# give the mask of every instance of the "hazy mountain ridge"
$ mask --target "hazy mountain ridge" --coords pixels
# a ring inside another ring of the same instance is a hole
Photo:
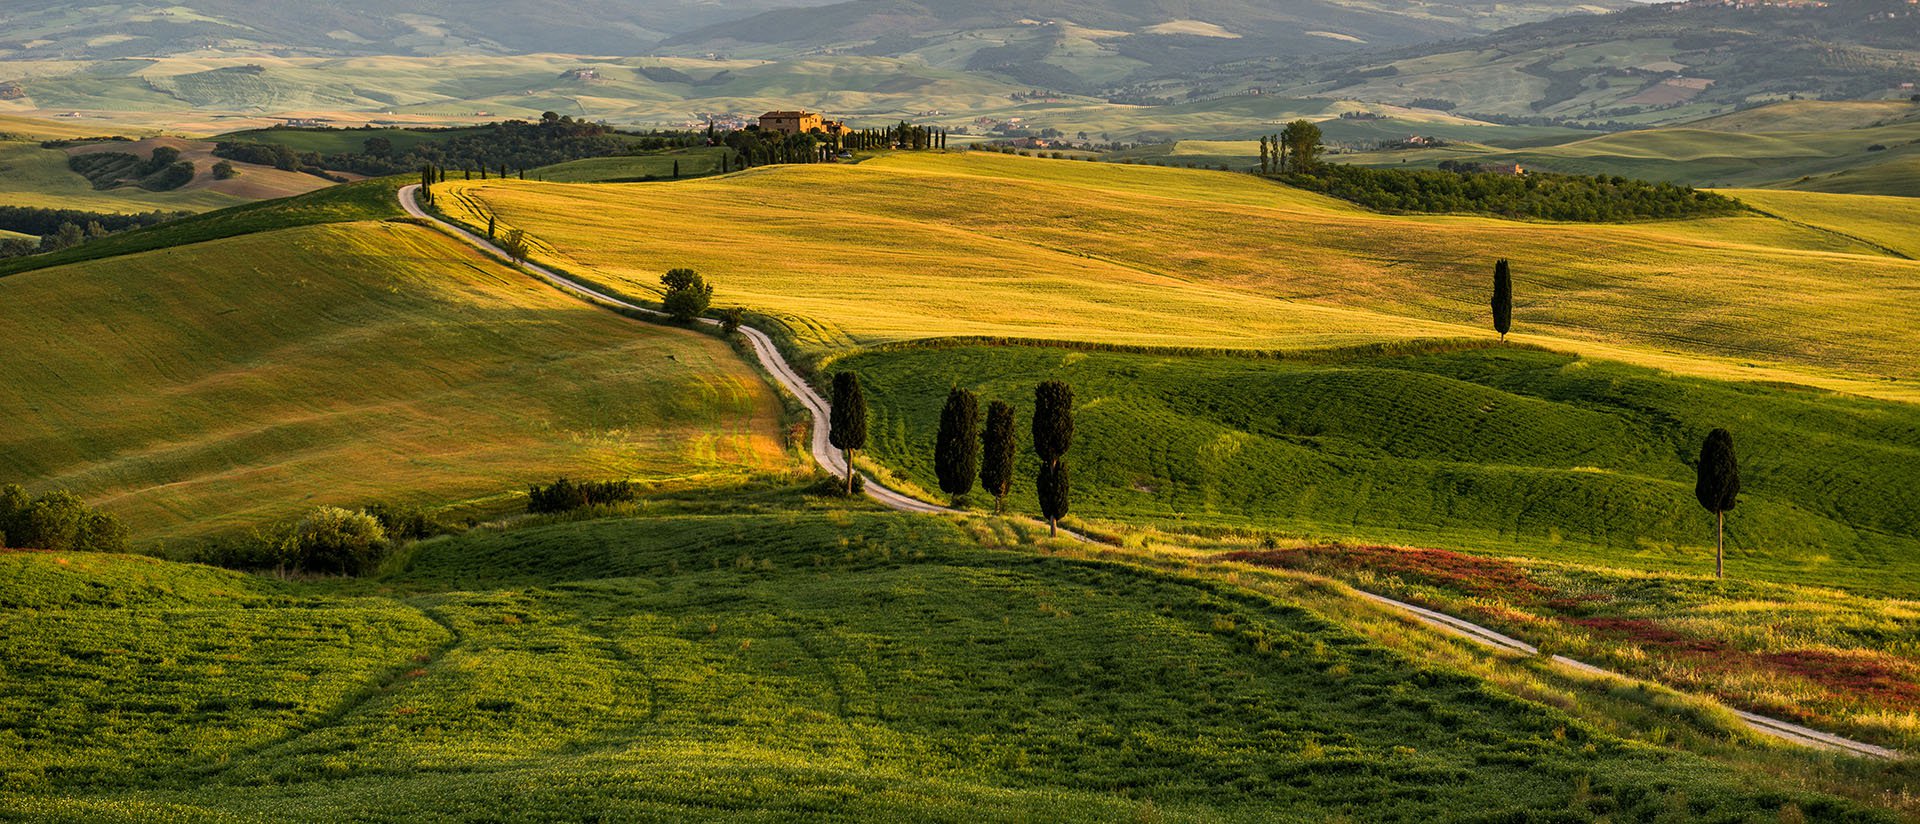
[[[1617,8],[1620,2],[1581,3],[1556,0],[1503,4],[1458,0],[1446,3],[1354,2],[1299,0],[1278,4],[1231,0],[1132,0],[1043,3],[1032,0],[990,0],[978,3],[916,2],[912,0],[854,0],[811,9],[780,9],[667,38],[661,47],[675,53],[732,52],[744,56],[780,57],[798,54],[842,52],[890,56],[915,55],[942,67],[994,71],[1031,83],[1081,91],[1200,69],[1221,63],[1286,54],[1321,54],[1463,36],[1578,11]]]
[[[284,56],[393,55],[558,52],[590,54],[639,54],[669,35],[776,7],[802,6],[822,0],[581,0],[541,3],[483,0],[463,3],[450,0],[336,0],[322,3],[252,2],[245,0],[143,0],[106,7],[69,0],[15,0],[0,11],[0,59],[65,60],[171,55],[202,50],[252,50]]]
[[[1268,85],[1291,93],[1354,98],[1381,102],[1450,101],[1460,110],[1504,115],[1659,122],[1711,115],[1743,105],[1798,96],[1844,99],[1903,96],[1902,85],[1920,83],[1920,9],[1902,0],[1836,0],[1830,3],[1772,7],[1702,1],[1638,8],[1605,15],[1577,15],[1516,27],[1486,36],[1369,54],[1329,58],[1312,65],[1278,59],[1218,68],[1200,86],[1215,92]]]

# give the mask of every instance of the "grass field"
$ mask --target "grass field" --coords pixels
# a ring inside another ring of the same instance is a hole
[[[1445,160],[1518,163],[1528,168],[1572,174],[1603,174],[1712,187],[1777,188],[1825,192],[1920,196],[1920,107],[1904,101],[1791,101],[1676,126],[1592,136],[1543,145],[1532,142],[1497,147],[1474,135],[1455,136],[1434,131],[1409,132],[1444,137],[1456,144],[1440,148],[1354,154],[1335,158],[1344,162],[1390,166],[1431,166]],[[1256,146],[1239,149],[1243,166],[1258,156]]]
[[[1649,370],[1536,350],[1498,347],[1382,356],[1334,354],[1291,361],[1084,352],[1032,347],[913,348],[859,354],[832,366],[858,372],[871,388],[872,456],[923,489],[938,489],[931,460],[940,407],[953,384],[1031,412],[1033,385],[1057,377],[1076,389],[1075,512],[1085,519],[1188,530],[1277,531],[1314,538],[1460,547],[1667,572],[1711,572],[1714,524],[1692,498],[1693,462],[1706,431],[1721,426],[1735,432],[1743,471],[1742,500],[1730,519],[1729,568],[1737,576],[1920,597],[1920,475],[1920,411],[1907,404],[1668,377]],[[1034,513],[1036,459],[1023,452],[1013,506]]]
[[[1508,558],[1476,557],[1442,550],[1372,546],[1310,545],[1296,548],[1232,552],[1224,557],[1257,566],[1301,570],[1335,577],[1365,589],[1462,615],[1567,655],[1778,717],[1789,718],[1911,752],[1920,747],[1920,602],[1866,598],[1831,590],[1694,576],[1623,573],[1615,569]]]
[[[242,204],[246,199],[211,190],[201,189],[153,192],[131,186],[108,190],[95,190],[87,179],[68,167],[68,152],[57,149],[43,149],[38,142],[0,142],[0,205],[79,210],[114,213],[132,213],[152,211],[203,211]],[[210,167],[198,170],[206,174]]]
[[[128,521],[138,542],[243,531],[322,504],[351,505],[388,497],[431,505],[509,499],[528,483],[560,474],[664,480],[784,470],[797,465],[780,429],[781,407],[768,385],[721,340],[623,319],[494,265],[440,233],[404,223],[362,222],[271,231],[29,272],[0,279],[0,328],[8,329],[0,414],[10,422],[0,437],[0,477],[40,489],[69,488]],[[241,222],[244,212],[206,217]]]
[[[452,183],[444,206],[474,224],[488,211],[537,240],[536,259],[643,297],[668,267],[693,266],[717,283],[716,305],[741,305],[780,320],[807,354],[931,336],[982,335],[1180,347],[1299,349],[1435,337],[1488,336],[1488,272],[1497,256],[1515,260],[1517,339],[1701,376],[1801,383],[1884,397],[1920,398],[1910,330],[1920,327],[1908,290],[1920,267],[1861,240],[1764,216],[1626,225],[1556,225],[1475,218],[1383,216],[1242,175],[975,154],[890,156],[854,166],[794,166],[671,184],[564,186],[516,181]]]
[[[396,199],[398,189],[407,182],[396,177],[333,186],[302,196],[261,202],[188,217],[136,231],[118,233],[57,252],[0,262],[0,277],[31,270],[143,252],[149,252],[259,232],[303,226],[362,221],[375,221],[405,216]]]
[[[589,183],[656,178],[672,178],[677,167],[682,178],[709,175],[720,171],[719,165],[723,157],[730,156],[731,150],[698,148],[655,154],[583,159],[530,170],[529,177],[548,182]]]
[[[775,514],[736,510],[562,524],[426,542],[369,585],[285,584],[138,558],[0,554],[0,576],[22,583],[0,608],[15,631],[0,637],[12,667],[0,677],[0,726],[12,731],[0,799],[17,819],[531,820],[553,818],[1165,821],[1388,820],[1446,817],[1462,809],[1515,819],[1560,818],[1871,821],[1883,816],[1794,790],[1760,788],[1750,776],[1680,753],[1617,740],[1544,705],[1512,699],[1458,673],[1424,668],[1312,613],[1239,588],[1130,566],[983,548],[958,526],[935,519],[832,509],[774,499]]]

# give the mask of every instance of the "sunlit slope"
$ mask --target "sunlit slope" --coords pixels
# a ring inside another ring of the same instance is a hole
[[[215,532],[257,525],[317,504],[356,504],[380,497],[435,503],[508,493],[544,475],[669,477],[786,466],[772,390],[718,339],[631,321],[577,301],[492,263],[436,232],[405,224],[368,222],[282,230],[30,272],[0,279],[0,334],[10,355],[1,362],[0,478],[40,488],[69,487],[129,520],[137,539]]]
[[[1409,660],[1304,608],[1215,580],[1041,554],[1016,542],[981,546],[989,528],[890,513],[829,510],[623,518],[471,534],[420,544],[402,568],[345,598],[335,584],[228,581],[211,593],[206,570],[113,556],[64,567],[51,555],[0,556],[0,574],[35,599],[19,607],[0,602],[0,619],[35,630],[0,636],[0,650],[34,668],[23,684],[0,672],[0,721],[24,747],[0,769],[0,807],[18,820],[529,821],[573,820],[1152,821],[1321,821],[1329,812],[1364,821],[1438,820],[1461,808],[1523,821],[1572,810],[1643,821],[1677,808],[1710,820],[1768,820],[1788,804],[1812,821],[1877,820],[1847,804],[1753,783],[1745,775],[1680,752],[1619,740],[1544,704],[1516,699],[1463,674]],[[181,577],[178,595],[152,598],[140,589],[168,569]]]
[[[1736,190],[1725,192],[1760,210],[1783,219],[1877,244],[1894,253],[1920,259],[1920,199],[1906,197],[1771,190]]]
[[[674,266],[698,267],[718,281],[717,303],[742,305],[787,319],[804,346],[820,350],[901,339],[977,334],[1139,344],[1280,349],[1488,333],[1487,296],[1493,259],[1512,258],[1516,268],[1516,329],[1524,340],[1710,376],[1796,381],[1888,396],[1915,396],[1920,367],[1911,357],[1920,311],[1909,295],[1920,268],[1867,242],[1759,215],[1696,221],[1618,225],[1520,223],[1481,218],[1384,216],[1242,175],[971,154],[896,156],[854,166],[779,167],[687,183],[594,186],[497,181],[450,184],[463,197],[442,204],[471,222],[490,209],[505,226],[526,228],[543,246],[535,256],[635,293],[657,288],[659,272]]]
[[[1380,356],[1317,353],[1305,363],[1234,357],[1176,357],[1015,346],[912,348],[858,354],[835,365],[861,374],[874,420],[868,454],[923,489],[939,489],[932,461],[941,405],[953,385],[1031,411],[1034,386],[1044,379],[1065,380],[1075,389],[1077,429],[1072,470],[1074,514],[1091,521],[1147,524],[1176,530],[1259,529],[1316,539],[1446,546],[1668,572],[1710,573],[1714,555],[1714,523],[1692,496],[1699,442],[1716,426],[1736,432],[1742,479],[1740,504],[1728,523],[1728,567],[1735,575],[1913,597],[1920,588],[1920,406],[1832,394],[1677,378],[1621,364],[1490,343],[1485,346]],[[1033,480],[1040,464],[1023,443],[1010,502],[1021,512],[1039,511]]]

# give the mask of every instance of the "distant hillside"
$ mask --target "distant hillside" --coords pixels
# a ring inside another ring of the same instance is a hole
[[[526,3],[496,0],[454,3],[443,0],[335,0],[318,4],[283,0],[138,0],[110,5],[59,0],[13,0],[0,13],[0,59],[93,59],[168,55],[205,49],[300,55],[375,54],[416,55],[486,52],[636,53],[665,36],[776,7],[804,6],[821,0],[570,0],[562,3]]]
[[[744,20],[707,27],[665,41],[664,48],[684,52],[718,51],[772,57],[828,51],[897,56],[914,54],[938,66],[997,72],[1034,85],[1082,91],[1207,67],[1225,61],[1350,51],[1366,46],[1394,46],[1481,33],[1579,11],[1597,11],[1626,5],[1617,1],[1531,0],[1515,3],[1451,0],[1433,3],[1392,2],[1367,4],[1330,0],[1297,0],[1281,4],[1234,0],[1143,0],[1044,2],[1033,0],[987,0],[983,2],[914,2],[910,0],[852,0],[820,8],[775,10]]]
[[[1835,0],[1830,3],[1786,3],[1765,6],[1702,1],[1637,8],[1606,15],[1581,15],[1521,26],[1484,37],[1326,61],[1308,67],[1280,58],[1223,69],[1201,85],[1215,92],[1255,86],[1276,86],[1288,92],[1396,103],[1423,100],[1460,111],[1521,117],[1538,116],[1651,123],[1670,122],[1731,111],[1742,104],[1799,97],[1854,99],[1911,95],[1920,81],[1920,8],[1901,0]]]

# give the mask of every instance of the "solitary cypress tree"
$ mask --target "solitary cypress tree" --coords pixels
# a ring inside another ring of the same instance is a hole
[[[952,389],[943,409],[936,442],[935,466],[941,489],[953,498],[955,508],[962,506],[966,495],[972,490],[978,473],[979,457],[978,409],[976,395],[965,389],[956,387]]]
[[[845,480],[847,495],[853,494],[853,453],[865,447],[867,439],[867,410],[863,392],[855,373],[842,372],[835,375],[833,381],[833,398],[830,414],[829,440],[831,445],[843,451],[848,469]]]
[[[679,161],[676,159],[673,164],[673,179],[679,179],[681,175]]]
[[[1491,305],[1495,330],[1499,333],[1503,343],[1511,327],[1512,305],[1512,288],[1509,262],[1502,258],[1496,264]]]
[[[990,402],[986,417],[983,458],[980,471],[981,487],[995,498],[995,513],[1000,514],[1004,509],[1004,501],[1012,482],[1016,444],[1015,418],[1013,408],[1003,401]]]
[[[490,241],[496,238],[496,217],[490,214],[488,217],[487,230],[487,236]]]
[[[1704,442],[1697,469],[1696,498],[1705,509],[1716,516],[1716,577],[1724,578],[1724,515],[1735,508],[1740,487],[1737,462],[1731,434],[1726,429],[1716,428],[1709,433]]]
[[[1067,514],[1070,488],[1065,461],[1065,456],[1071,445],[1073,434],[1072,404],[1073,396],[1070,386],[1061,381],[1045,381],[1037,387],[1032,432],[1034,448],[1043,463],[1039,478],[1042,511],[1049,523],[1051,534],[1057,534],[1058,520]]]

